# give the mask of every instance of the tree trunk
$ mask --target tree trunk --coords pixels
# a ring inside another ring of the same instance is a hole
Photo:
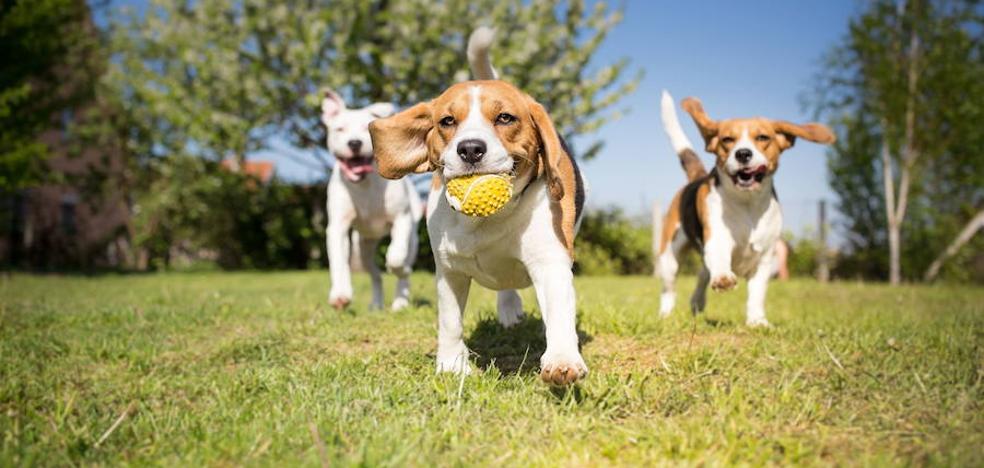
[[[901,146],[901,154],[899,166],[900,175],[897,202],[894,187],[894,178],[892,170],[888,137],[889,128],[886,119],[882,120],[883,133],[882,160],[888,230],[889,252],[889,280],[892,285],[901,284],[901,227],[906,214],[909,193],[911,185],[912,170],[919,156],[915,143],[915,122],[919,74],[918,63],[920,52],[920,40],[917,32],[914,28],[910,33],[906,64],[907,86],[903,140]],[[902,2],[899,9],[904,8],[906,2]]]
[[[885,205],[887,221],[887,230],[889,245],[889,279],[891,284],[899,284],[901,279],[900,274],[900,221],[896,218],[894,178],[887,140],[882,142],[881,156],[884,190]],[[882,122],[883,132],[887,132],[887,123]]]
[[[945,261],[954,255],[973,237],[976,232],[984,227],[984,209],[982,209],[965,225],[958,235],[936,259],[932,263],[925,273],[923,278],[927,282],[931,282],[936,279],[942,266]]]

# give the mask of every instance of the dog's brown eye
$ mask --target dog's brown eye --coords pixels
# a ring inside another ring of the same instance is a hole
[[[443,127],[450,127],[454,125],[455,121],[454,117],[450,116],[446,116],[439,121],[439,124]]]
[[[721,140],[723,144],[727,144],[725,145],[731,144],[735,142],[735,138],[731,137],[723,137]]]
[[[767,135],[763,134],[759,134],[761,135],[756,136],[756,141],[761,142],[767,142],[771,140],[771,138]]]
[[[496,119],[496,124],[508,125],[516,121],[517,119],[516,117],[510,114],[506,113],[500,113]]]

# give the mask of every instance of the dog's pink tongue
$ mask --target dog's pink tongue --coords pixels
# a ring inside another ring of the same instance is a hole
[[[768,172],[767,171],[767,166],[765,165],[760,165],[760,166],[755,169],[755,170],[750,173],[754,175],[761,174]]]
[[[373,171],[373,167],[371,163],[364,163],[360,164],[356,164],[352,165],[350,169],[354,174],[359,175],[364,175]]]

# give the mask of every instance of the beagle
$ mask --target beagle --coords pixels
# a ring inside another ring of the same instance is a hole
[[[710,119],[697,98],[686,98],[681,105],[692,117],[705,141],[706,150],[716,156],[716,166],[708,173],[682,130],[675,111],[672,97],[665,90],[662,96],[661,111],[664,128],[687,176],[688,184],[676,194],[663,220],[659,248],[658,266],[663,285],[660,301],[660,315],[666,317],[673,311],[675,300],[674,283],[682,250],[688,245],[696,248],[703,256],[703,267],[698,276],[697,287],[690,299],[691,310],[695,315],[705,308],[707,285],[716,291],[732,290],[737,284],[737,276],[748,279],[746,324],[750,326],[768,326],[764,308],[766,290],[771,274],[775,246],[781,234],[782,214],[773,183],[773,176],[778,167],[780,154],[791,147],[800,138],[823,144],[832,144],[836,137],[828,127],[815,123],[801,125],[761,118],[752,118],[715,121]]]
[[[382,238],[389,234],[391,241],[386,256],[386,268],[398,278],[392,310],[399,310],[409,305],[409,276],[416,258],[418,242],[417,225],[423,214],[422,202],[409,180],[393,181],[384,179],[375,172],[372,164],[373,150],[368,128],[370,121],[393,114],[394,106],[389,103],[375,103],[360,109],[348,109],[339,94],[326,89],[322,102],[322,121],[327,129],[327,146],[337,161],[327,187],[327,204],[328,224],[326,230],[326,241],[330,264],[330,280],[329,303],[338,310],[350,305],[353,295],[350,268],[350,255],[360,257],[362,264],[370,275],[372,286],[372,309],[383,308],[383,291],[380,271],[375,262],[376,247]]]
[[[575,323],[575,292],[573,284],[573,241],[585,199],[584,184],[576,164],[558,134],[545,108],[514,86],[498,80],[487,56],[492,32],[482,27],[471,36],[468,54],[472,72],[478,80],[455,84],[435,99],[414,106],[391,117],[374,121],[370,127],[380,175],[394,180],[410,173],[434,172],[426,210],[427,226],[435,259],[438,302],[438,343],[436,363],[438,372],[471,373],[467,349],[463,339],[462,316],[472,281],[498,292],[497,306],[499,322],[506,327],[517,324],[523,317],[523,305],[516,289],[534,286],[545,325],[547,347],[541,358],[541,379],[553,385],[568,385],[585,376],[588,370],[579,349]],[[462,175],[506,173],[513,175],[513,196],[501,210],[485,218],[471,217],[453,210],[445,195],[445,181]]]

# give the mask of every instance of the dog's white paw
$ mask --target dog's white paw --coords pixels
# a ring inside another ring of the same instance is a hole
[[[588,369],[584,361],[579,352],[575,351],[559,352],[552,351],[548,349],[541,358],[541,368],[540,377],[545,383],[556,386],[564,386],[572,384],[588,375]]]
[[[507,307],[498,309],[498,319],[501,325],[505,328],[510,328],[520,323],[525,317],[524,311],[520,308]]]
[[[771,326],[771,325],[765,317],[751,317],[746,319],[746,325],[749,327],[758,327],[767,328]]]
[[[710,285],[713,290],[718,292],[733,290],[737,285],[737,278],[735,274],[731,272],[726,273],[713,276]]]
[[[329,294],[329,303],[333,308],[337,310],[341,310],[347,308],[351,303],[351,297],[349,296],[338,294]]]
[[[399,311],[409,306],[410,302],[408,298],[402,297],[398,297],[394,299],[391,305],[391,311]]]
[[[436,368],[438,373],[446,372],[468,375],[472,373],[471,365],[468,361],[468,350],[462,345],[460,351],[444,353],[439,352],[437,357]]]
[[[660,307],[659,314],[661,318],[666,318],[670,316],[675,306],[675,294],[671,292],[667,293],[662,293],[660,299]]]

